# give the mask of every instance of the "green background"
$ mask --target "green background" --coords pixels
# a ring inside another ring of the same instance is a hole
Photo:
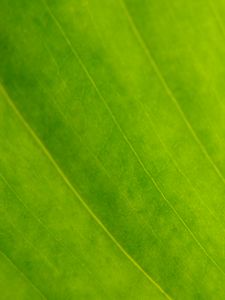
[[[4,300],[50,299],[54,300],[85,299],[143,300],[154,299],[225,299],[225,20],[225,1],[165,0],[0,0],[0,298]]]

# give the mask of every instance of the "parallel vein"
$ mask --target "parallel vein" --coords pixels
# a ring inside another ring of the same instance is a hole
[[[225,276],[225,272],[217,263],[214,259],[207,251],[203,245],[202,245],[183,219],[161,190],[159,185],[146,168],[143,162],[138,154],[130,142],[117,120],[115,116],[107,102],[101,93],[93,78],[89,72],[81,58],[73,46],[71,42],[64,31],[60,23],[54,14],[45,0],[42,1],[52,19],[55,23],[58,29],[64,38],[69,47],[70,47],[72,52],[78,61],[87,77],[95,89],[99,97],[102,101],[111,117],[117,128],[130,148],[132,152],[148,177],[156,188],[161,196],[189,233],[193,239],[199,247],[208,258],[215,267]],[[156,69],[155,69],[167,92],[173,100],[180,112],[184,115],[183,117],[186,121],[189,128],[192,133],[197,139],[198,143],[201,143],[192,128],[190,124],[187,120],[175,98],[167,85],[160,72],[157,66],[153,61],[154,65]],[[136,28],[136,33],[139,38],[141,43],[142,40]],[[147,48],[145,47],[149,58],[151,58]],[[134,25],[135,26],[131,19],[130,21],[133,29]],[[202,144],[203,149],[202,150],[208,155],[203,145]],[[222,175],[218,170],[221,178],[225,181]],[[217,168],[212,161],[212,165]],[[208,157],[209,161],[211,159]]]
[[[150,51],[139,31],[131,15],[128,10],[128,9],[123,0],[119,0],[124,11],[126,15],[133,32],[146,55],[155,72],[159,79],[166,92],[176,107],[183,120],[190,132],[194,139],[216,173],[225,185],[225,179],[224,177],[217,166],[214,162],[196,133],[192,126],[188,120],[179,103],[174,95],[172,91],[166,82],[155,60],[150,52]]]
[[[55,168],[62,178],[66,184],[76,197],[80,201],[84,207],[96,222],[120,250],[128,259],[157,289],[168,299],[173,300],[162,288],[134,259],[130,256],[122,246],[110,232],[95,214],[87,204],[72,184],[58,165],[50,153],[42,142],[23,117],[1,84],[0,85],[0,90],[5,97],[9,105],[25,127],[30,134],[36,142],[39,145],[43,152]]]
[[[14,263],[12,259],[0,249],[0,252],[3,257],[17,270],[26,281],[30,283],[30,284],[37,292],[42,298],[47,300],[46,296],[43,294],[39,287],[35,285],[31,279]]]

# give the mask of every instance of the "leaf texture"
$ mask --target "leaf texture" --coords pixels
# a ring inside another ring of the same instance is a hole
[[[14,1],[0,0],[0,187],[0,284],[2,299],[166,299],[224,299],[225,295],[225,154],[225,91],[224,86],[225,58],[225,5],[222,0],[211,1],[157,0],[60,0]]]

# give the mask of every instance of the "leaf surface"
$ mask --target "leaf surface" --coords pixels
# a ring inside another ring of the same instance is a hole
[[[225,29],[223,20],[225,6],[221,0],[212,1],[100,0],[43,0],[35,1],[21,0],[13,2],[1,0],[0,23],[0,203],[1,214],[0,227],[0,285],[4,299],[225,299],[225,238],[224,210],[225,206],[225,122],[224,55]]]

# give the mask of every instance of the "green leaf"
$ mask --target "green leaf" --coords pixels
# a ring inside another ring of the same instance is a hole
[[[225,5],[223,1],[149,0],[20,0],[16,1],[0,0],[0,254],[0,283],[1,299],[115,299],[205,299],[225,299],[225,294],[225,106],[224,78],[225,74]]]

